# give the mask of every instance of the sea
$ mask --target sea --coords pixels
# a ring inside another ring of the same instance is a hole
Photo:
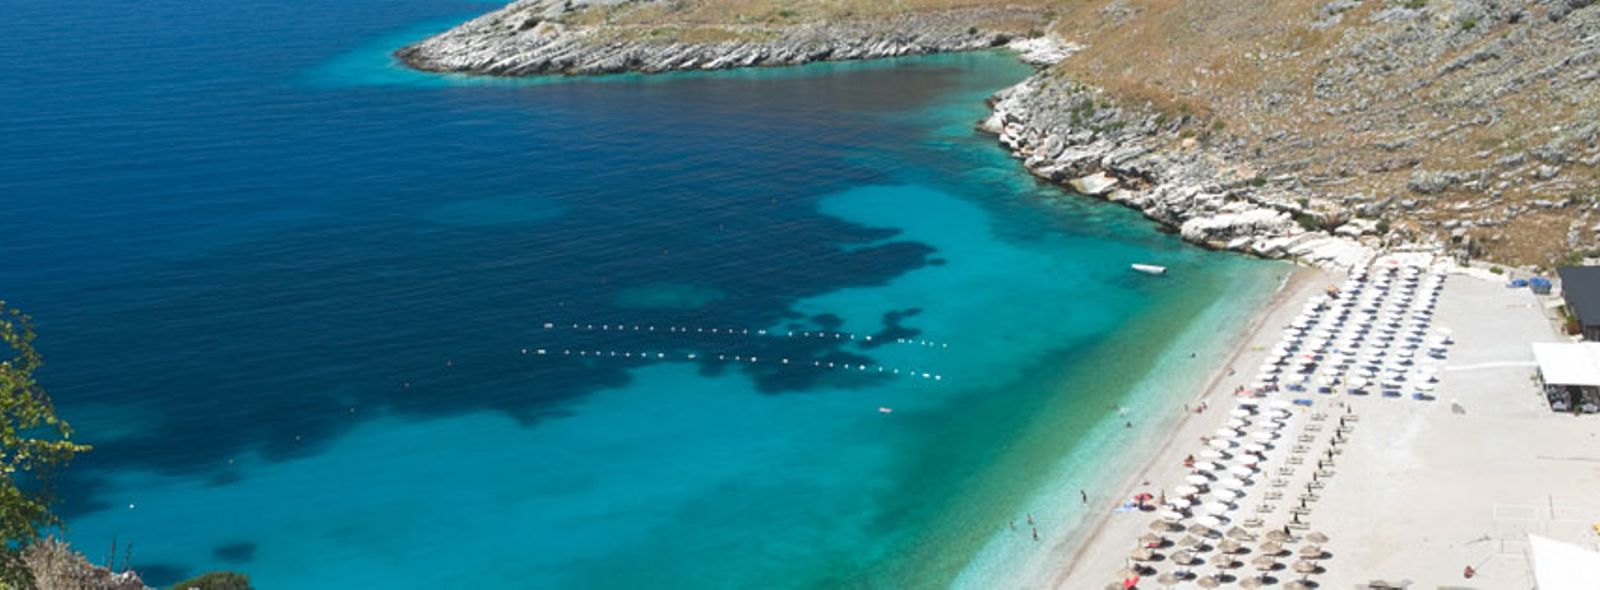
[[[1076,527],[1118,504],[1138,450],[1156,445],[1287,270],[1284,265],[1190,247],[1132,211],[1038,183],[974,124],[987,114],[985,98],[1031,73],[1006,51],[705,73],[507,80],[415,73],[396,64],[390,51],[497,6],[461,0],[286,2],[195,0],[13,0],[0,9],[0,300],[33,315],[46,365],[38,377],[81,440],[95,446],[56,478],[63,536],[95,562],[133,568],[155,586],[214,569],[245,572],[259,588],[988,588],[1021,585],[1024,574],[1059,565]],[[1167,265],[1167,277],[1130,272],[1130,263]]]

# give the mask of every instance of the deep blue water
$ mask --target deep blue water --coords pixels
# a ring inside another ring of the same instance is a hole
[[[1180,375],[1179,334],[1226,325],[1259,299],[1267,265],[1186,247],[1128,211],[1039,187],[971,124],[984,114],[982,98],[1028,73],[1005,54],[982,54],[752,72],[521,82],[436,77],[394,68],[385,51],[489,6],[428,0],[301,3],[19,1],[0,8],[0,196],[0,297],[35,316],[48,366],[41,378],[94,451],[73,465],[60,489],[68,536],[93,557],[113,541],[133,544],[132,563],[155,584],[216,567],[242,570],[266,587],[730,587],[901,586],[983,579],[995,563],[1029,562],[1031,548],[1002,546],[992,525],[1027,509],[1064,529],[1078,515],[1029,504],[1095,471],[1079,454],[1138,434],[1104,428],[1109,405],[1148,403],[1149,374]],[[1126,272],[1129,261],[1171,264],[1176,276],[1156,282]],[[854,332],[860,339],[744,335],[744,330]],[[558,355],[562,351],[650,352],[650,359]],[[940,380],[892,374],[894,368],[925,370]],[[571,329],[571,324],[644,327],[639,330]]]

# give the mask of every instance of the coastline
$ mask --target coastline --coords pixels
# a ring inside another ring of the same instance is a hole
[[[1048,549],[1050,558],[1018,576],[1019,586],[1031,588],[1059,588],[1096,587],[1099,577],[1115,568],[1100,572],[1095,566],[1109,557],[1119,561],[1127,540],[1138,534],[1128,527],[1141,528],[1146,519],[1112,511],[1112,507],[1126,500],[1139,491],[1159,491],[1148,486],[1175,480],[1185,454],[1191,450],[1184,442],[1215,430],[1228,417],[1224,411],[1186,412],[1169,403],[1162,418],[1168,433],[1150,452],[1140,453],[1138,446],[1130,446],[1121,461],[1138,465],[1125,475],[1103,474],[1098,479],[1108,487],[1091,497],[1091,504],[1098,502],[1103,508],[1070,529],[1061,541]],[[1285,320],[1330,277],[1324,271],[1296,266],[1278,284],[1273,294],[1252,318],[1248,326],[1220,344],[1228,350],[1222,363],[1204,375],[1203,380],[1186,389],[1191,395],[1182,398],[1190,409],[1203,400],[1216,407],[1231,391],[1227,381],[1229,368],[1250,367],[1262,353],[1254,346],[1261,340],[1275,338],[1278,320]]]

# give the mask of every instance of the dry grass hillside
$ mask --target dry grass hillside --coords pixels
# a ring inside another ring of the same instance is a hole
[[[1064,3],[1052,32],[1086,48],[1058,66],[1057,73],[1106,88],[1111,94],[1167,111],[1198,113],[1242,148],[1243,159],[1276,182],[1291,182],[1326,208],[1377,207],[1398,227],[1470,247],[1481,256],[1517,262],[1541,264],[1596,245],[1594,208],[1600,176],[1597,172],[1596,122],[1600,120],[1600,82],[1596,82],[1600,36],[1594,7],[1572,6],[1582,3],[1340,0],[1283,0],[1267,3],[1220,0],[1118,0]]]

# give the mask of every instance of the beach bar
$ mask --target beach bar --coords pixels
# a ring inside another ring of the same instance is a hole
[[[1591,341],[1600,341],[1600,266],[1579,266],[1557,268],[1557,274],[1561,281],[1562,296],[1568,309],[1579,325],[1584,339]]]
[[[1584,342],[1580,343],[1531,343],[1544,391],[1554,411],[1569,411],[1578,410],[1584,413],[1600,412],[1600,343]]]

